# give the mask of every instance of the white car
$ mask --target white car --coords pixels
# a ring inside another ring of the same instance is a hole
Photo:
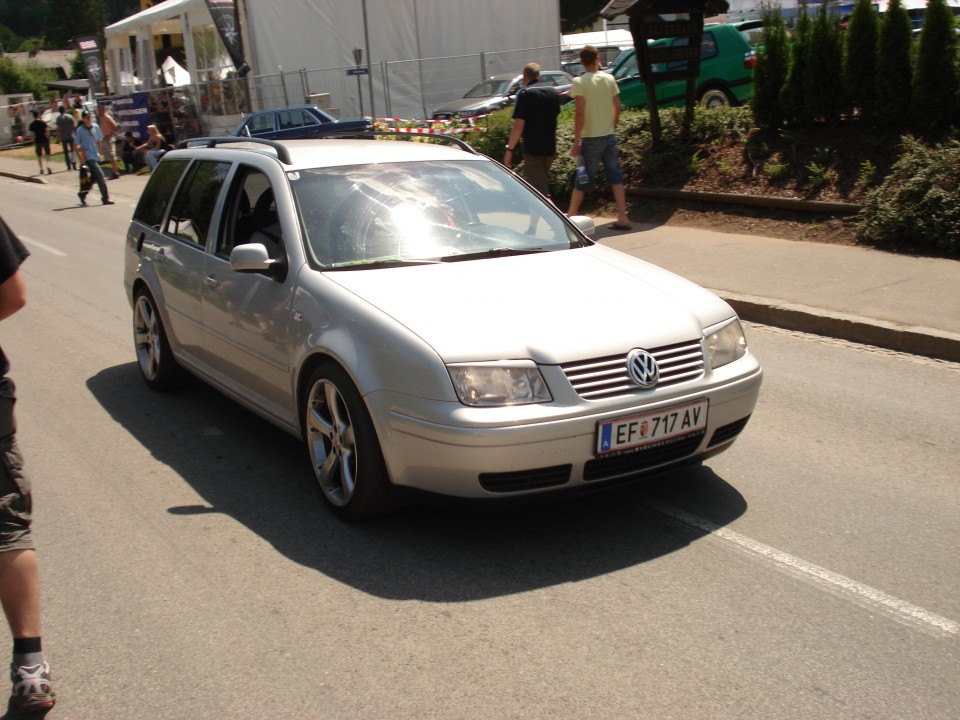
[[[567,218],[511,172],[463,144],[452,146],[368,139],[321,139],[278,142],[221,137],[198,140],[165,156],[146,186],[126,235],[124,284],[133,309],[134,345],[143,376],[154,389],[172,388],[188,370],[276,425],[303,439],[322,495],[336,513],[357,520],[395,509],[405,487],[466,498],[499,498],[597,487],[708,457],[729,448],[755,408],[763,372],[731,307],[711,293],[652,264],[594,243],[590,217]]]

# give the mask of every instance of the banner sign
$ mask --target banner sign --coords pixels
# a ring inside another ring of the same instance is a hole
[[[118,126],[115,135],[119,138],[129,131],[143,143],[148,137],[147,126],[152,123],[148,92],[140,92],[122,96],[116,96],[110,101],[102,101],[98,104],[106,105],[117,122]]]
[[[224,45],[236,69],[239,77],[245,77],[250,71],[250,66],[244,61],[240,32],[240,28],[235,0],[206,0],[206,4],[217,28]]]
[[[78,37],[77,42],[85,72],[90,85],[90,89],[94,95],[104,94],[105,80],[105,74],[101,52],[96,35]]]

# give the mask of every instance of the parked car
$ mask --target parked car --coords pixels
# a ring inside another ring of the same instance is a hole
[[[736,105],[750,100],[753,95],[753,69],[756,63],[756,47],[762,40],[762,29],[753,21],[747,21],[741,29],[740,24],[705,25],[701,40],[700,69],[696,82],[696,100],[704,106]],[[635,48],[630,48],[622,53],[614,65],[613,74],[619,84],[622,107],[647,107],[647,90],[639,71]],[[681,106],[685,103],[686,79],[671,79],[656,83],[657,102],[660,107]],[[688,45],[688,37],[658,39],[650,43],[651,47],[680,47]],[[686,61],[659,63],[655,68],[657,72],[684,69]]]
[[[493,76],[473,87],[460,99],[449,102],[439,106],[433,112],[432,119],[449,119],[455,117],[473,117],[489,113],[512,104],[516,95],[523,86],[523,75],[503,74]],[[574,78],[564,71],[541,71],[541,84],[555,86],[562,102],[570,101],[569,93]]]
[[[146,384],[159,391],[177,386],[186,370],[303,441],[323,498],[338,515],[353,519],[375,516],[396,507],[402,488],[467,498],[508,498],[604,486],[684,463],[695,463],[727,449],[746,425],[757,401],[762,371],[732,307],[711,293],[654,265],[591,241],[592,218],[568,218],[514,174],[462,143],[452,147],[412,142],[330,138],[277,142],[222,137],[187,141],[162,159],[141,195],[124,241],[124,286],[133,310],[133,349]]]
[[[371,127],[372,121],[370,117],[339,120],[317,106],[311,105],[304,105],[264,110],[248,114],[231,134],[235,136],[255,137],[273,140],[307,138],[324,134],[362,131]]]

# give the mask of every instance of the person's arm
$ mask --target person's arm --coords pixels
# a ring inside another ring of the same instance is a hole
[[[613,125],[615,130],[618,125],[621,108],[621,103],[619,94],[615,94],[612,99],[613,103],[614,110],[613,115]]]
[[[86,132],[86,128],[82,127],[78,128],[75,137],[75,143],[74,145],[75,151],[80,161],[81,165],[85,164],[87,160],[81,139],[81,132]]]
[[[21,271],[18,269],[14,274],[0,285],[0,320],[6,319],[25,306],[26,302],[26,285]]]
[[[523,129],[525,124],[525,120],[521,118],[516,118],[508,139],[504,157],[504,165],[509,167],[512,161],[512,155],[522,135]]]

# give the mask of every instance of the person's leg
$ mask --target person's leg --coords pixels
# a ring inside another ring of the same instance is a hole
[[[42,146],[35,143],[35,153],[36,153],[39,170],[39,173],[42,175],[44,171],[43,165],[42,154]]]
[[[46,170],[47,174],[52,174],[51,163],[51,149],[49,141],[44,143],[44,147],[46,158]]]
[[[97,185],[100,191],[102,201],[105,205],[110,203],[109,193],[102,169],[98,161],[88,159],[87,164],[91,174],[91,178]]]
[[[68,145],[68,141],[62,139],[61,144],[63,151],[64,158],[68,171],[72,169],[72,163]]]
[[[619,157],[618,141],[615,135],[611,135],[606,140],[602,158],[605,171],[605,177],[614,197],[618,215],[616,227],[622,229],[631,227],[627,212],[626,197]]]
[[[41,636],[40,595],[38,563],[35,551],[31,549],[15,549],[0,553],[0,600],[14,638],[32,638]]]

